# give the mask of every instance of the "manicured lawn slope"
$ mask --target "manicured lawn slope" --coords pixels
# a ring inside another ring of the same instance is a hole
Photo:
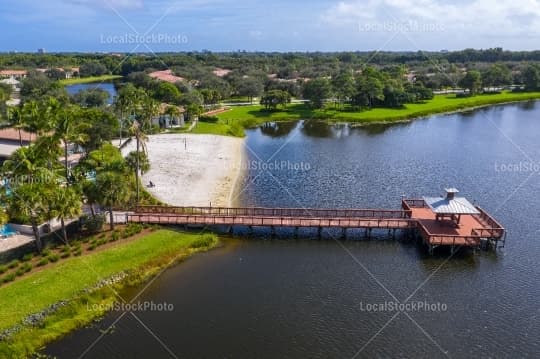
[[[425,116],[432,114],[448,112],[493,104],[540,99],[540,92],[516,93],[505,92],[500,94],[485,95],[463,98],[457,98],[453,95],[436,95],[434,99],[418,104],[408,104],[402,108],[397,109],[379,108],[361,111],[354,111],[348,110],[338,111],[331,105],[324,109],[314,110],[303,104],[290,104],[285,110],[271,111],[264,111],[260,105],[234,107],[229,111],[218,114],[217,117],[221,120],[251,121],[256,122],[282,120],[307,119],[322,119],[334,121],[369,123],[391,122]]]
[[[158,230],[131,242],[121,244],[117,247],[79,257],[71,258],[57,265],[32,274],[0,288],[0,330],[13,326],[30,314],[38,312],[59,301],[73,298],[83,289],[94,286],[101,280],[120,272],[135,269],[151,261],[161,257],[176,254],[193,247],[198,247],[202,238],[201,235],[177,232],[169,230]]]

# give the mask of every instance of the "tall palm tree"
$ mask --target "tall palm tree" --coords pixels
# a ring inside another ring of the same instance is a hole
[[[65,220],[74,218],[78,216],[82,213],[82,202],[80,196],[80,194],[71,187],[60,187],[55,190],[54,197],[53,210],[54,216],[60,220],[64,242],[67,244],[68,242],[67,233],[66,231]]]
[[[134,138],[136,142],[135,160],[136,190],[136,203],[139,204],[140,198],[140,188],[141,156],[141,151],[147,158],[147,151],[146,142],[148,138],[142,129],[137,120],[134,120],[130,129],[130,138],[124,142],[122,148],[130,143]]]
[[[87,137],[83,132],[85,125],[83,121],[79,121],[78,111],[76,107],[69,106],[64,108],[55,115],[55,125],[53,137],[62,142],[64,151],[64,175],[69,186],[69,172],[68,149],[69,143],[81,143],[85,141]]]
[[[8,123],[9,121],[10,126],[17,130],[18,131],[19,139],[19,144],[22,148],[23,144],[22,137],[22,131],[25,127],[25,125],[23,113],[22,108],[18,106],[14,107],[9,107],[7,111]]]

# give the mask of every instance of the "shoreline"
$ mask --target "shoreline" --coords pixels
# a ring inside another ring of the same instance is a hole
[[[50,277],[44,278],[48,271],[59,271],[76,260],[81,268],[87,271],[90,261],[96,261],[96,258],[110,256],[113,251],[127,253],[133,248],[139,248],[136,252],[137,260],[133,263],[128,260],[117,270],[105,275],[97,282],[89,283],[78,290],[47,305],[38,311],[22,315],[20,321],[14,322],[1,330],[4,337],[0,339],[0,356],[5,355],[9,357],[25,357],[34,354],[48,344],[101,318],[111,311],[113,303],[118,302],[117,292],[129,287],[141,285],[164,270],[182,262],[195,254],[213,249],[221,243],[217,236],[161,229],[136,236],[107,250],[86,254],[85,261],[80,257],[74,258],[47,269],[33,273],[26,278],[13,282],[10,286],[1,288],[3,293],[13,291],[15,286],[21,286],[23,281],[39,280],[45,283]]]
[[[367,127],[373,125],[388,125],[404,123],[409,123],[418,120],[425,119],[430,117],[439,115],[444,116],[469,112],[485,108],[509,105],[513,104],[531,102],[540,102],[540,98],[532,98],[534,99],[515,100],[503,102],[499,102],[480,105],[469,107],[460,108],[452,110],[440,112],[436,112],[424,115],[418,115],[401,119],[385,121],[358,122],[356,121],[351,122],[345,121],[335,121],[331,119],[326,120],[333,123],[345,124],[349,124],[353,127]]]
[[[268,112],[264,119],[257,114],[262,107],[258,105],[233,108],[229,111],[216,115],[223,121],[239,121],[252,126],[267,122],[302,120],[315,120],[326,121],[330,123],[348,123],[357,126],[363,126],[398,123],[406,122],[434,115],[460,113],[486,107],[533,101],[540,101],[540,92],[524,92],[522,93],[504,93],[492,95],[479,95],[474,97],[460,98],[450,98],[445,95],[438,95],[432,100],[417,104],[408,104],[403,108],[398,109],[386,108],[375,108],[364,111],[340,111],[330,108],[319,110],[299,105],[291,105],[283,110]]]

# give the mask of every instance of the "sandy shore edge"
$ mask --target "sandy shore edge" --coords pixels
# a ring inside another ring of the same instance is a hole
[[[175,206],[198,206],[229,207],[239,204],[238,193],[238,187],[244,175],[245,139],[225,136],[190,134],[161,134],[148,136],[146,146],[151,167],[149,172],[142,176],[142,181],[147,191],[160,201]],[[135,144],[131,143],[123,149],[124,155],[131,151],[135,150]],[[153,187],[149,186],[150,182],[154,183]]]

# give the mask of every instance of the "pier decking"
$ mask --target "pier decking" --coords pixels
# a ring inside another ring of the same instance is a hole
[[[450,219],[441,217],[430,208],[424,199],[402,199],[402,210],[368,209],[309,209],[287,208],[240,208],[194,207],[138,206],[134,212],[127,215],[128,222],[160,224],[212,226],[216,225],[258,227],[291,227],[297,229],[301,227],[318,228],[319,234],[322,228],[339,228],[345,229],[362,228],[369,232],[373,229],[404,230],[416,231],[431,252],[438,246],[448,246],[454,249],[458,247],[470,247],[477,248],[484,244],[493,244],[496,248],[500,240],[504,242],[505,229],[484,210],[476,206],[471,210],[471,214],[451,214]]]

